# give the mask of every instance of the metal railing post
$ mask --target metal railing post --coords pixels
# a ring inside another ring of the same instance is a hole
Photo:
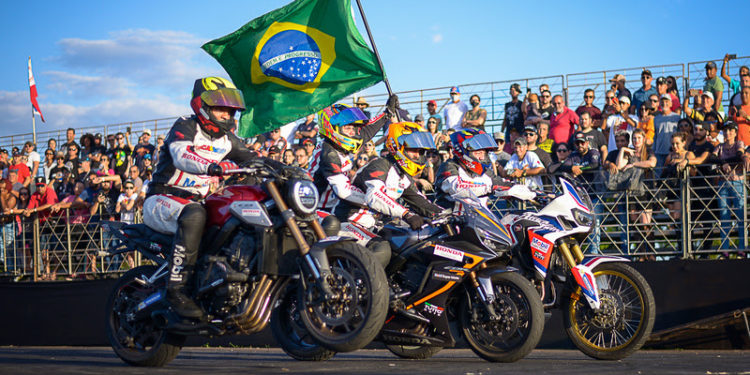
[[[682,205],[682,223],[683,231],[682,239],[683,259],[688,259],[692,258],[692,240],[690,224],[691,206],[690,186],[689,169],[687,168],[682,171],[681,185]]]
[[[70,218],[69,214],[71,209],[67,208],[66,211],[66,222],[67,244],[68,252],[67,250],[68,256],[68,273],[71,274],[73,273],[72,259],[73,257],[73,249],[71,235]]]
[[[33,280],[34,282],[38,281],[39,271],[39,260],[41,256],[39,249],[39,223],[38,218],[34,218],[33,223],[32,244]]]
[[[745,234],[741,236],[743,238],[741,244],[738,238],[738,249],[741,245],[742,252],[747,249],[748,233],[747,229],[748,225],[747,220],[747,190],[746,186],[747,180],[747,172],[743,167],[742,180],[742,206],[743,216],[741,221],[742,223],[742,227],[737,229],[739,234]],[[741,233],[739,231],[743,231]]]

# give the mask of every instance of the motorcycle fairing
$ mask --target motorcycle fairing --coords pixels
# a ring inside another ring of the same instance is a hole
[[[529,242],[532,258],[536,272],[540,275],[542,279],[546,278],[547,271],[554,246],[553,242],[550,241],[543,236],[550,231],[538,228],[530,228],[528,231]]]
[[[589,256],[584,258],[581,264],[593,269],[598,265],[602,263],[611,262],[630,262],[630,260],[626,258],[617,256],[610,256],[600,255],[598,256]]]
[[[601,302],[599,298],[598,287],[594,277],[592,268],[582,264],[579,264],[572,268],[571,271],[577,284],[579,285],[586,300],[592,309],[598,309]]]

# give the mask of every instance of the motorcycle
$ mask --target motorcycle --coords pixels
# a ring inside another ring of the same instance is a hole
[[[626,264],[629,260],[621,257],[600,255],[584,256],[580,246],[592,230],[595,224],[593,205],[586,191],[572,178],[559,178],[562,193],[552,196],[543,192],[532,192],[522,185],[517,185],[508,190],[497,192],[497,196],[531,203],[542,208],[537,212],[524,212],[508,214],[501,219],[501,223],[513,236],[513,257],[509,265],[520,269],[523,274],[535,283],[542,297],[545,309],[560,308],[563,312],[564,325],[567,334],[577,348],[594,359],[613,360],[625,358],[640,348],[648,338],[652,330],[655,317],[655,302],[650,286],[641,274]]]
[[[504,266],[509,256],[511,239],[496,217],[468,191],[453,197],[472,209],[458,216],[449,212],[437,216],[423,229],[414,232],[407,227],[389,224],[377,231],[379,238],[387,242],[392,250],[392,257],[386,269],[389,281],[391,297],[388,316],[382,329],[376,340],[385,344],[387,349],[401,358],[422,359],[430,357],[445,347],[455,347],[456,341],[450,325],[456,325],[472,350],[483,359],[495,362],[514,362],[526,356],[539,342],[543,330],[544,315],[540,297],[530,282],[512,269]],[[326,360],[336,353],[317,346],[308,338],[294,308],[295,301],[285,298],[273,313],[271,324],[275,336],[286,353],[299,360]],[[376,235],[359,226],[359,234],[348,233],[351,223],[343,223],[341,231],[369,243]],[[360,236],[371,236],[365,241]]]
[[[315,215],[319,195],[308,174],[301,169],[292,167],[278,168],[276,163],[261,158],[225,173],[241,183],[227,185],[206,198],[203,204],[207,212],[207,222],[192,282],[193,299],[205,312],[205,320],[185,322],[176,315],[164,298],[173,236],[155,232],[144,224],[126,225],[119,223],[109,224],[109,230],[117,240],[110,250],[111,255],[137,250],[154,264],[135,268],[122,275],[109,297],[106,306],[106,336],[116,354],[128,364],[143,366],[163,366],[177,356],[188,335],[213,336],[254,333],[266,328],[273,308],[290,285],[296,285],[295,308],[309,333],[319,344],[336,351],[352,351],[365,346],[378,334],[385,318],[388,300],[387,282],[384,272],[367,250],[350,240],[327,236]]]

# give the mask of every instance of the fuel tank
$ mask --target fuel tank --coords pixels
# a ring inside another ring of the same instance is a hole
[[[231,185],[223,188],[207,197],[205,200],[204,206],[207,212],[207,226],[217,225],[221,226],[233,215],[229,206],[236,202],[256,202],[259,204],[269,197],[260,186],[240,185]]]

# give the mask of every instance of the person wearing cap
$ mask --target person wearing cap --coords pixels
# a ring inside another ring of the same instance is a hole
[[[151,155],[152,157],[156,150],[155,146],[150,143],[151,132],[150,129],[145,129],[139,138],[139,143],[135,145],[132,154],[133,164],[140,166],[142,165],[142,161],[145,155]]]
[[[661,76],[656,79],[657,94],[660,98],[666,94],[671,97],[672,101],[671,111],[675,113],[680,114],[681,110],[680,102],[678,96],[673,94],[669,92],[669,88],[668,79],[662,76]],[[661,109],[661,104],[659,104],[659,105]]]
[[[524,116],[523,111],[524,103],[518,99],[521,92],[520,86],[517,82],[510,85],[509,92],[512,100],[504,104],[504,116],[501,129],[507,139],[509,136],[510,128],[516,128],[520,133],[523,129],[524,123]]]
[[[519,137],[514,142],[514,152],[510,159],[502,171],[501,175],[506,178],[513,179],[533,189],[542,189],[542,184],[541,175],[545,169],[541,161],[535,153],[527,152],[528,145],[524,137]]]
[[[683,103],[683,111],[687,117],[691,118],[696,122],[704,121],[707,115],[711,113],[723,123],[723,116],[714,109],[714,95],[709,90],[698,94],[691,93],[692,90],[688,90],[687,96]],[[693,99],[696,104],[694,108],[690,108],[689,103],[690,95],[693,95]]]
[[[423,115],[419,114],[415,116],[414,121],[414,122],[423,127],[425,126],[424,121],[424,119]]]
[[[607,155],[608,151],[607,139],[601,131],[593,128],[593,122],[591,114],[589,112],[585,112],[580,116],[581,124],[580,130],[576,132],[568,143],[572,150],[575,146],[575,137],[581,134],[587,139],[590,148],[599,151],[599,155]]]
[[[550,120],[550,138],[556,143],[567,143],[570,139],[580,121],[579,116],[572,110],[566,106],[562,95],[555,95],[553,99],[554,113]]]
[[[655,133],[654,138],[653,149],[657,159],[657,166],[660,167],[664,166],[667,157],[670,153],[672,136],[678,129],[678,124],[680,116],[672,111],[672,100],[671,95],[664,93],[659,99],[660,112],[653,119]]]
[[[721,171],[719,180],[718,203],[721,225],[722,250],[728,250],[730,246],[730,237],[733,225],[732,223],[738,221],[743,222],[743,210],[745,194],[743,168],[743,158],[746,145],[742,141],[737,139],[738,125],[732,121],[727,121],[724,126],[724,142],[717,147],[715,151],[718,158]],[[746,230],[740,226],[738,230],[739,239],[737,248],[744,249],[745,234]]]
[[[642,86],[637,90],[633,93],[632,100],[631,113],[635,110],[639,110],[642,103],[646,102],[650,95],[657,94],[657,89],[652,86],[652,82],[653,78],[650,70],[644,69],[641,73],[640,79],[641,79]]]
[[[608,144],[608,150],[613,150],[617,149],[615,138],[616,134],[621,131],[626,131],[628,134],[628,140],[632,139],[632,131],[637,128],[637,125],[639,120],[637,116],[629,113],[630,104],[631,102],[629,97],[624,95],[619,98],[619,100],[613,101],[612,107],[613,105],[614,114],[608,116],[605,124],[605,128],[610,130]]]
[[[575,112],[580,118],[583,113],[589,113],[590,117],[593,122],[593,128],[599,129],[603,120],[601,111],[598,107],[594,105],[595,96],[595,92],[592,88],[587,88],[584,92],[584,104],[576,108]]]
[[[314,143],[318,134],[318,125],[315,119],[315,114],[309,114],[302,123],[299,124],[295,130],[293,138],[297,140],[298,144],[303,145],[306,140],[312,140]]]
[[[611,85],[611,89],[615,92],[616,97],[619,98],[625,96],[630,100],[632,100],[632,96],[631,93],[625,86],[626,79],[624,75],[620,74],[616,74],[610,81]]]
[[[360,96],[355,102],[355,106],[361,110],[369,120],[371,118],[371,114],[370,112],[366,110],[370,105],[369,104],[364,97]]]
[[[94,143],[92,147],[92,152],[98,152],[101,154],[105,154],[107,149],[107,147],[103,144],[102,139],[102,134],[97,132],[94,136]]]
[[[281,161],[281,152],[279,147],[275,145],[268,147],[268,157],[272,159],[277,161]]]
[[[432,118],[436,119],[437,126],[437,130],[439,133],[442,129],[443,121],[442,117],[437,111],[437,102],[434,100],[430,100],[427,102],[427,106],[428,114],[429,114],[428,121]]]
[[[532,125],[525,126],[522,134],[522,138],[526,139],[527,145],[527,152],[531,153],[535,153],[542,162],[546,173],[546,169],[553,162],[549,153],[543,150],[538,147],[537,143],[539,136],[538,131],[536,126]]]
[[[499,172],[507,163],[510,159],[511,155],[504,150],[505,146],[505,134],[502,132],[496,132],[492,134],[498,146],[496,152],[490,153],[490,158],[492,162],[497,164],[497,169],[496,174],[499,174]]]
[[[750,84],[742,87],[740,93],[741,101],[739,105],[733,105],[730,109],[730,118],[738,125],[738,136],[741,141],[747,145],[750,145]],[[746,76],[742,78],[750,80],[750,76]]]
[[[446,129],[452,129],[457,130],[462,128],[462,123],[464,115],[469,109],[468,105],[460,100],[460,91],[459,87],[455,86],[450,89],[450,94],[451,102],[445,105],[443,113],[443,116],[445,120],[445,125]]]
[[[35,149],[35,144],[28,140],[24,145],[23,151],[27,158],[26,164],[30,171],[31,176],[36,176],[40,174],[39,167],[41,163],[41,157],[39,153]]]
[[[9,170],[16,170],[18,178],[18,181],[22,183],[24,187],[29,187],[32,181],[32,177],[30,171],[28,167],[22,160],[22,155],[19,151],[15,151],[13,155],[12,161],[10,163]]]
[[[731,58],[729,54],[725,54],[722,64],[720,76],[726,81],[729,86],[729,92],[733,95],[735,95],[741,91],[741,81],[735,80],[728,75],[727,69],[726,65]],[[739,77],[750,76],[750,68],[744,65],[739,67]]]
[[[36,191],[31,195],[29,203],[23,214],[28,217],[33,213],[38,213],[41,222],[45,221],[49,215],[49,210],[54,204],[58,202],[57,195],[53,189],[49,189],[47,185],[46,180],[43,176],[36,176],[34,180]]]
[[[705,66],[706,75],[705,82],[703,89],[703,92],[708,93],[712,93],[714,102],[713,109],[722,115],[724,112],[722,101],[724,86],[722,81],[717,74],[717,65],[712,61],[708,61]]]

